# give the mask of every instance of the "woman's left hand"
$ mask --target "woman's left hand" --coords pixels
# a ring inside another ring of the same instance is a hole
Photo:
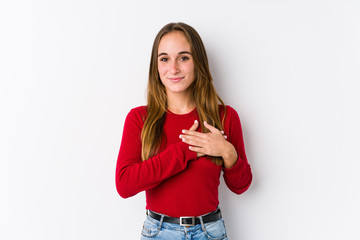
[[[223,134],[223,132],[205,122],[204,123],[205,127],[211,131],[207,133],[203,133],[192,130],[182,130],[182,134],[179,136],[182,140],[184,142],[190,145],[189,149],[197,153],[197,156],[200,157],[206,155],[216,157],[222,157],[224,160],[224,168],[231,168],[236,163],[238,156],[236,151],[233,145],[229,142],[225,140],[227,138]]]

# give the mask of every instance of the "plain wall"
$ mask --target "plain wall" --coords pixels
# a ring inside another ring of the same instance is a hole
[[[149,61],[153,39],[162,26],[173,21],[182,21],[191,25],[200,33],[207,49],[216,88],[225,102],[237,110],[242,122],[247,154],[255,177],[248,192],[238,196],[232,193],[221,183],[219,196],[230,240],[359,239],[360,193],[359,189],[360,123],[360,31],[360,1],[326,0],[285,1],[280,0],[230,1],[189,0],[179,1],[161,0],[155,1],[75,0],[55,1],[1,1],[0,6],[0,170],[0,239],[59,240],[138,239],[145,216],[145,198],[143,192],[129,199],[121,199],[116,191],[114,178],[116,161],[121,139],[124,119],[131,108],[146,104],[145,96]]]

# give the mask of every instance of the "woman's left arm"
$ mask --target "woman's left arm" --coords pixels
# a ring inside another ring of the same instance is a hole
[[[235,164],[230,168],[223,168],[225,182],[229,189],[235,193],[240,194],[246,191],[249,187],[252,181],[252,175],[251,168],[248,162],[245,150],[243,135],[242,129],[239,117],[237,113],[234,109],[227,105],[227,114],[224,126],[227,132],[228,137],[228,141],[233,145],[236,150],[238,156]]]

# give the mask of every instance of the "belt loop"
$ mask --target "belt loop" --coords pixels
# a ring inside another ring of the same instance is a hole
[[[197,217],[199,218],[202,229],[204,232],[206,230],[204,225],[202,216]]]
[[[161,217],[158,229],[159,229],[159,232],[161,230],[164,219],[164,215],[162,214],[161,213]]]

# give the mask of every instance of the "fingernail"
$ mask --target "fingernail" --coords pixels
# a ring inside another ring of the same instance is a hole
[[[207,124],[206,120],[205,122],[204,120],[204,124]]]
[[[185,133],[186,130],[182,130],[182,133]]]
[[[194,123],[198,123],[197,119],[196,121],[195,119]]]
[[[179,135],[179,138],[183,138],[183,135]]]
[[[186,139],[184,138],[182,138],[182,141],[186,141]]]

